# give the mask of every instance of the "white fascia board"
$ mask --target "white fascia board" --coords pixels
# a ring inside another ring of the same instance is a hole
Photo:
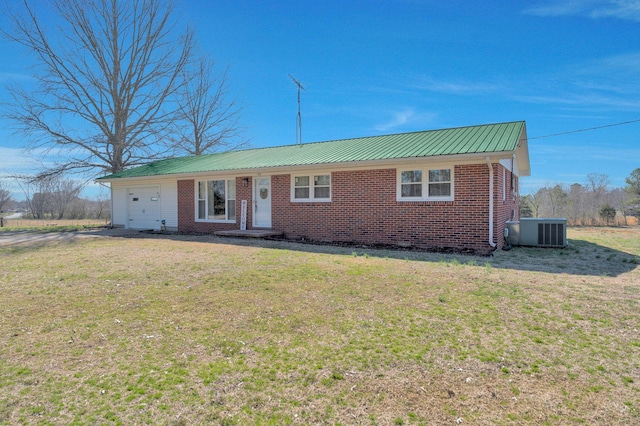
[[[463,154],[404,158],[326,163],[258,168],[206,171],[149,176],[123,178],[103,179],[99,182],[131,182],[157,180],[175,180],[196,179],[216,177],[223,177],[227,178],[251,176],[252,177],[294,173],[319,170],[327,171],[360,170],[370,170],[402,167],[413,164],[446,165],[485,164],[487,156],[494,162],[506,159],[511,159],[514,154],[513,150],[503,152]]]
[[[527,133],[526,132],[526,124],[520,136],[519,141],[514,154],[518,165],[519,176],[530,176],[531,174],[530,159],[529,154]]]

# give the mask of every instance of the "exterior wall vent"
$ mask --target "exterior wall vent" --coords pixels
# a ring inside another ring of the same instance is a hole
[[[515,246],[554,247],[567,247],[566,232],[566,219],[562,218],[524,218],[519,221],[507,221],[507,232],[506,239],[508,244]]]

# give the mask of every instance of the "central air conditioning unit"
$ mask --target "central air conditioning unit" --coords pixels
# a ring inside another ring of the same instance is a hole
[[[568,244],[566,238],[566,219],[562,218],[523,218],[518,221],[507,221],[507,226],[505,234],[507,243],[513,246],[555,247],[566,247]]]

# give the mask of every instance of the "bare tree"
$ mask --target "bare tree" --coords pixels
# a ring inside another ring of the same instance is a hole
[[[541,207],[542,197],[541,193],[542,192],[538,191],[534,194],[531,194],[527,196],[527,202],[528,202],[532,212],[532,217],[537,218],[539,217]]]
[[[618,188],[611,190],[608,197],[612,206],[618,211],[619,211],[623,218],[623,224],[626,225],[628,224],[629,207],[631,206],[630,198],[624,189]]]
[[[32,1],[24,0],[20,11],[7,7],[6,13],[13,27],[1,30],[5,37],[25,47],[36,58],[38,87],[34,92],[28,92],[15,85],[8,87],[13,100],[6,114],[28,138],[32,149],[39,148],[61,160],[48,168],[47,173],[61,173],[68,170],[96,173],[114,173],[161,156],[159,141],[163,140],[171,124],[174,110],[169,103],[181,88],[182,76],[191,58],[193,40],[191,31],[178,32],[172,16],[174,9],[171,0],[51,0],[51,10],[38,15]],[[48,29],[44,23],[53,21],[59,25]],[[38,2],[38,12],[45,6]]]
[[[65,210],[64,217],[66,219],[76,220],[89,218],[89,213],[88,209],[92,203],[86,199],[76,198],[68,204]]]
[[[606,201],[605,197],[607,193],[610,182],[608,175],[595,173],[589,173],[587,176],[587,186],[590,191],[588,215],[595,221],[602,217],[600,214],[600,209]]]
[[[110,219],[110,200],[103,196],[99,195],[92,201],[92,212],[91,214],[93,218],[100,219]]]
[[[50,205],[49,207],[51,212],[52,218],[63,219],[68,212],[68,208],[77,200],[84,186],[84,184],[74,180],[66,179],[59,175],[55,175],[48,178],[47,187],[49,191],[48,197]]]
[[[176,124],[178,137],[173,148],[175,152],[190,155],[199,155],[225,149],[236,149],[245,143],[239,139],[240,131],[238,124],[241,110],[235,99],[229,99],[227,79],[227,70],[220,74],[214,72],[215,62],[207,57],[200,57],[191,68],[184,71],[183,77],[186,83],[182,88],[178,100],[180,115],[179,120]]]
[[[27,208],[31,216],[35,219],[40,219],[44,218],[46,208],[48,201],[45,194],[48,193],[48,189],[46,185],[48,181],[44,178],[36,179],[32,176],[26,175],[15,176],[17,183],[24,195]]]
[[[584,224],[586,220],[586,214],[587,194],[584,186],[578,183],[575,183],[570,186],[569,195],[571,202],[569,210],[569,217],[570,223],[575,225],[579,224]]]
[[[592,173],[587,174],[587,185],[592,192],[599,198],[605,193],[610,182],[608,175],[604,174]]]
[[[4,211],[4,206],[13,201],[11,193],[7,188],[4,182],[0,180],[0,213]]]
[[[78,200],[80,193],[85,185],[79,181],[67,179],[60,175],[35,176],[24,176],[18,177],[18,183],[24,194],[28,208],[33,218],[38,219],[49,218],[59,220],[64,218],[69,206],[74,202]]]

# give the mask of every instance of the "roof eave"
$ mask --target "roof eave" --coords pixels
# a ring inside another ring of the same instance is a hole
[[[526,124],[523,124],[523,128],[520,136],[518,142],[518,144],[515,150],[516,160],[518,164],[518,168],[520,172],[520,176],[531,176],[531,171],[530,160],[528,146],[528,141],[526,129]]]
[[[502,159],[511,158],[517,151],[501,151],[499,152],[488,152],[461,154],[398,158],[334,162],[311,164],[304,164],[270,167],[231,169],[208,170],[180,173],[172,173],[130,177],[119,177],[109,178],[108,176],[96,179],[96,181],[105,182],[138,181],[153,179],[162,179],[171,177],[188,179],[193,177],[205,175],[234,175],[238,176],[249,175],[286,173],[297,170],[334,170],[357,169],[368,169],[385,167],[389,168],[418,163],[427,161],[436,164],[461,164],[484,163],[488,155],[493,162]]]

